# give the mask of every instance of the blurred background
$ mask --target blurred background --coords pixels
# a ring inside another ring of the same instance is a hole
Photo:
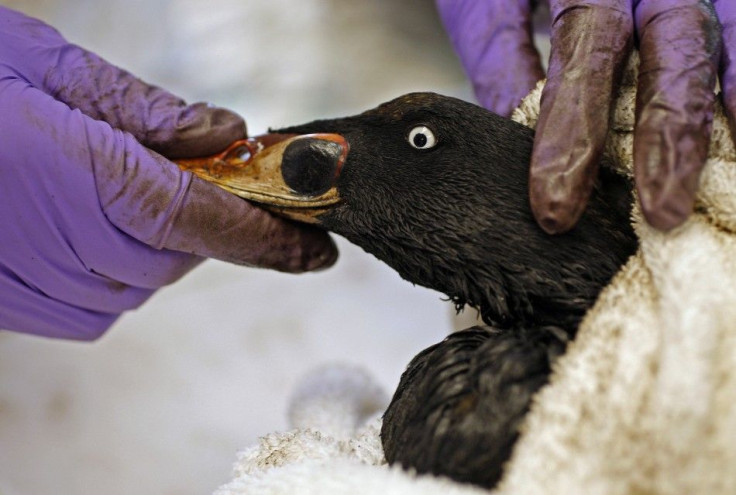
[[[368,254],[338,238],[342,256],[334,268],[320,273],[295,276],[208,261],[170,288],[163,289],[138,311],[124,315],[99,342],[73,343],[0,332],[0,495],[131,493],[173,495],[209,493],[228,479],[236,451],[254,443],[260,435],[288,428],[286,413],[290,392],[303,374],[329,362],[349,363],[367,369],[390,394],[406,364],[420,350],[442,339],[454,326],[450,304],[438,293],[413,286]],[[58,28],[67,38],[148,80],[192,101],[207,101],[236,110],[247,119],[250,134],[264,133],[267,128],[357,113],[409,91],[433,91],[472,100],[472,93],[439,22],[431,0],[378,1],[342,0],[105,0],[0,0],[1,4],[43,19]]]

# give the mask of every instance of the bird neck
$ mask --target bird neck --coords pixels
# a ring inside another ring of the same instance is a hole
[[[471,259],[463,276],[466,288],[462,290],[463,284],[454,284],[461,288],[450,297],[457,303],[466,302],[478,309],[486,323],[502,327],[525,325],[555,325],[563,328],[572,335],[587,311],[595,302],[600,292],[637,248],[637,240],[630,222],[630,211],[632,202],[631,185],[629,180],[604,167],[585,213],[574,229],[563,235],[550,236],[538,228],[526,200],[516,206],[522,211],[520,220],[500,236],[498,229],[489,229],[489,238],[479,244],[491,262],[486,264],[484,269],[478,271],[479,259]]]

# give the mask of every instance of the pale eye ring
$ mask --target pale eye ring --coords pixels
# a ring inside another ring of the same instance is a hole
[[[416,126],[411,129],[407,138],[408,141],[411,146],[417,149],[428,149],[434,147],[438,141],[431,129],[423,125]]]

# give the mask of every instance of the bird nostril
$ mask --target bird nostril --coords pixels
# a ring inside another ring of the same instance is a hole
[[[284,182],[295,192],[303,195],[316,196],[324,193],[331,188],[338,171],[344,151],[343,147],[340,143],[318,138],[307,137],[300,139],[296,139],[286,147],[282,156],[281,171]]]

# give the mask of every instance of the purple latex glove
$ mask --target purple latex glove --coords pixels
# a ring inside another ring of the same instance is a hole
[[[547,84],[543,92],[530,173],[530,202],[538,223],[548,233],[562,233],[572,228],[583,212],[594,183],[607,132],[611,106],[627,56],[636,39],[641,57],[634,139],[635,178],[643,212],[649,224],[666,231],[682,223],[691,214],[699,175],[706,158],[712,122],[715,78],[719,69],[732,128],[736,131],[736,68],[731,62],[736,55],[735,6],[732,0],[715,0],[712,4],[706,0],[551,0],[551,52]],[[527,28],[515,30],[518,46],[512,50],[499,40],[497,22],[480,15],[471,17],[474,10],[518,12],[525,20],[502,24],[509,30],[516,26],[528,26],[530,11],[527,0],[437,0],[441,15],[462,59],[482,53],[476,67],[510,67],[519,82],[534,74],[538,57],[530,53],[531,39]],[[483,81],[487,76],[469,70],[469,76],[475,81]],[[723,24],[723,49],[718,21],[713,11],[714,6]],[[497,100],[512,94],[494,89]],[[501,105],[488,105],[491,110],[506,109]],[[518,96],[514,94],[512,103],[516,105]],[[483,102],[495,100],[486,96]]]
[[[736,3],[732,0],[712,0],[715,9],[722,27],[722,51],[719,72],[720,81],[725,109],[728,117],[733,136],[736,137]]]
[[[544,75],[539,55],[533,44],[531,14],[533,0],[436,0],[439,13],[466,72],[472,81],[479,104],[507,118]]]
[[[172,158],[210,155],[245,135],[244,120],[231,112],[201,104],[189,105],[163,90],[146,84],[79,47],[68,43],[50,26],[0,6],[0,244],[0,328],[62,338],[93,339],[102,334],[123,311],[138,307],[157,289],[178,279],[207,256],[241,264],[298,272],[325,267],[337,259],[334,245],[325,232],[284,221],[184,171],[149,148]]]

